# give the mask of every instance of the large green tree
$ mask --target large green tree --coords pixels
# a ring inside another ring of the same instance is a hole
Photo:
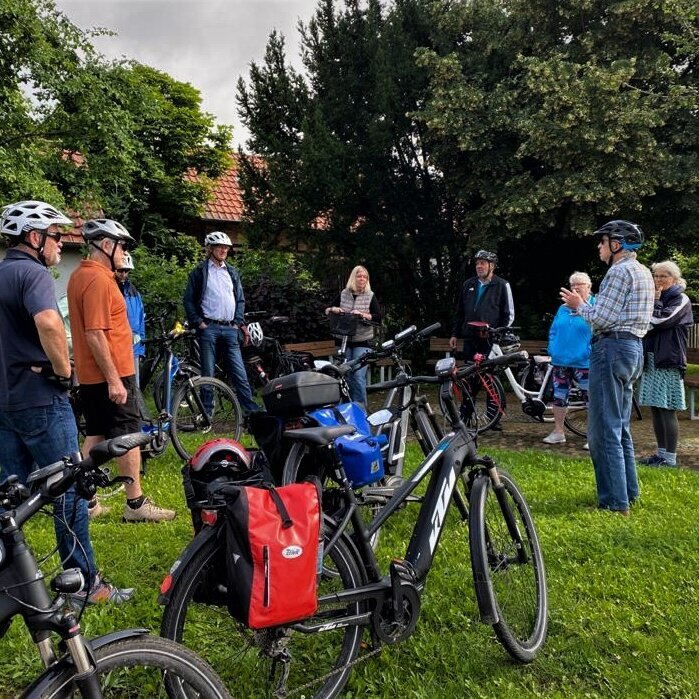
[[[82,209],[99,206],[109,216],[120,219],[139,236],[144,226],[177,226],[186,214],[195,214],[208,195],[206,176],[217,176],[228,164],[230,128],[215,125],[211,115],[202,112],[198,90],[150,67],[127,61],[108,62],[90,44],[91,34],[80,31],[48,0],[0,0],[0,99],[7,114],[0,124],[0,199],[5,200],[42,197]],[[183,177],[192,167],[205,177],[194,180]]]
[[[386,303],[390,313],[405,318],[447,318],[451,313],[450,289],[463,247],[460,206],[446,191],[442,175],[430,166],[430,142],[424,125],[413,116],[426,94],[428,72],[415,64],[414,53],[419,46],[432,46],[430,19],[424,1],[398,0],[388,12],[377,0],[362,2],[347,0],[340,9],[330,0],[322,0],[309,24],[300,28],[306,80],[288,67],[282,37],[271,35],[263,65],[253,65],[247,81],[239,81],[240,115],[252,135],[247,145],[252,152],[263,157],[243,159],[251,237],[302,243],[317,255],[317,270],[343,283],[353,264],[366,263],[379,298]]]

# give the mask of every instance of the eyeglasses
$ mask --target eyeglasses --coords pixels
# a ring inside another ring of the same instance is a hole
[[[671,276],[670,274],[660,273],[654,273],[653,276],[655,278],[671,278]]]
[[[126,274],[130,271],[127,269],[119,269],[115,272],[122,274]]]
[[[45,234],[47,237],[52,239],[56,241],[57,243],[61,241],[62,235],[61,233],[57,232],[46,232]]]
[[[570,286],[572,288],[586,287],[590,285],[586,283],[571,283]]]

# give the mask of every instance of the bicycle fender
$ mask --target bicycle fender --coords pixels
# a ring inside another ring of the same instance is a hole
[[[20,699],[40,699],[45,696],[48,688],[60,675],[74,667],[72,659],[69,655],[65,655],[56,663],[49,668],[37,678],[32,683],[20,696]],[[129,638],[133,638],[149,634],[149,630],[144,628],[133,628],[113,632],[91,639],[86,639],[89,649],[94,651],[113,643]]]
[[[193,540],[187,545],[178,558],[171,567],[169,572],[161,584],[160,593],[158,597],[158,603],[162,605],[168,604],[171,592],[175,587],[182,572],[186,569],[194,555],[212,538],[218,537],[223,528],[219,526],[204,526],[195,536]]]

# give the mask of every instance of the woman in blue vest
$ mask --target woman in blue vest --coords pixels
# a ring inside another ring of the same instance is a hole
[[[564,421],[567,413],[568,397],[572,381],[575,380],[583,391],[586,401],[589,381],[589,369],[592,336],[591,327],[584,318],[562,304],[555,316],[549,332],[548,347],[553,367],[554,406],[554,430],[542,440],[547,444],[558,444],[567,442],[564,432]],[[591,292],[591,279],[586,273],[574,272],[569,279],[570,289],[578,293],[587,304],[594,305],[595,300]]]
[[[332,305],[325,310],[326,315],[333,314],[350,313],[359,315],[362,320],[380,324],[382,317],[378,301],[371,289],[369,274],[364,266],[359,265],[354,267],[350,275],[346,286],[334,300]],[[361,356],[371,350],[374,333],[374,326],[358,322],[355,334],[348,338],[345,360],[350,360]],[[366,388],[368,367],[363,367],[348,376],[351,400],[366,406]]]

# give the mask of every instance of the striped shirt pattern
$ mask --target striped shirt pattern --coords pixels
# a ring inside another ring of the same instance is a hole
[[[653,311],[655,290],[651,272],[636,260],[635,254],[629,254],[612,265],[603,280],[594,306],[585,305],[578,307],[578,313],[590,323],[594,334],[598,334],[611,331],[619,332],[624,331],[632,333],[640,338],[644,336],[648,330]]]

